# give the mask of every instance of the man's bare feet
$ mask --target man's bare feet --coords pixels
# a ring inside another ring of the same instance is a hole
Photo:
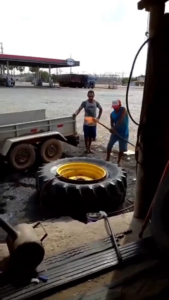
[[[89,148],[89,153],[92,154],[94,154],[94,152],[90,149]]]

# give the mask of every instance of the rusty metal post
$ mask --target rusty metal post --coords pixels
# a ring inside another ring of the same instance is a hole
[[[167,54],[169,57],[169,52],[166,51],[165,42],[166,33],[163,32],[164,26],[164,17],[165,3],[150,7],[150,14],[149,33],[152,38],[149,43],[147,59],[146,76],[145,83],[142,106],[140,121],[141,125],[139,129],[139,140],[141,147],[139,151],[138,160],[136,191],[136,196],[134,216],[138,218],[144,218],[147,212],[156,190],[166,162],[169,157],[169,151],[167,158],[166,149],[169,149],[169,130],[168,133],[168,138],[166,142],[167,131],[169,127],[169,66],[167,58]],[[168,30],[168,37],[169,35],[169,28]]]

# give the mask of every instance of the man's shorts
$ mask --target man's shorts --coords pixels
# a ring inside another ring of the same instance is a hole
[[[83,125],[84,136],[85,140],[87,138],[96,139],[96,126],[93,126]]]
[[[128,149],[128,143],[125,141],[121,139],[117,136],[115,134],[111,134],[109,142],[107,148],[108,151],[111,151],[113,147],[116,142],[119,142],[119,152],[126,152]],[[127,140],[127,142],[129,137],[128,136],[124,138],[126,139],[124,140]]]

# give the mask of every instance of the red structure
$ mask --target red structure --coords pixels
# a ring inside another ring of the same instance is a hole
[[[80,66],[80,62],[78,61],[74,61],[73,59],[69,59],[65,60],[57,59],[44,58],[27,56],[10,55],[6,54],[0,54],[0,65],[6,65],[8,64],[14,66],[21,66],[45,68],[58,68]],[[72,64],[70,66],[70,60],[72,61]]]

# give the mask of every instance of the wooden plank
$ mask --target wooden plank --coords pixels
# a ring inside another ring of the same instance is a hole
[[[24,288],[15,288],[11,285],[4,286],[0,290],[0,298],[3,300],[19,300],[34,299],[38,297],[42,298],[45,292],[45,297],[47,292],[50,294],[51,290],[55,291],[71,282],[76,281],[89,276],[96,274],[101,271],[104,272],[115,268],[119,263],[114,249],[110,250],[102,253],[81,259],[63,266],[57,267],[54,269],[47,270],[44,275],[48,278],[48,283],[40,283],[37,285],[31,284]],[[139,242],[130,245],[119,247],[121,248],[121,252],[124,262],[135,260],[137,256],[137,258],[141,259],[141,257],[148,258],[149,256],[148,254],[150,249],[150,254],[152,251],[152,244],[149,245],[150,239],[145,240],[145,245],[143,242],[141,247],[139,247]]]
[[[156,273],[158,266],[158,262],[156,261],[149,261],[145,264],[143,263],[140,268],[138,267],[131,269],[128,270],[127,274],[121,275],[123,276],[119,278],[114,280],[113,281],[110,285],[106,286],[105,285],[100,288],[92,290],[89,292],[84,293],[75,297],[73,297],[69,300],[77,300],[81,299],[86,300],[105,300],[120,299],[121,294],[121,290],[122,290],[124,286],[129,285],[133,286],[134,282],[134,286],[137,281],[143,278],[147,279],[148,277],[152,276]],[[116,296],[120,296],[117,299]],[[137,293],[137,297],[138,299],[138,295]]]
[[[5,300],[11,300],[36,299],[34,298],[45,296],[44,293],[50,294],[52,290],[60,288],[67,284],[92,275],[102,271],[106,272],[109,269],[115,268],[119,263],[117,259],[116,254],[114,249],[110,249],[99,253],[78,259],[78,254],[76,260],[67,263],[59,266],[54,262],[52,263],[56,266],[54,268],[45,261],[46,267],[46,271],[42,273],[48,278],[48,283],[42,283],[42,282],[37,285],[31,284],[25,287],[20,287],[16,288],[10,284],[2,285],[1,281],[0,294],[0,299]],[[129,244],[125,246],[121,246],[120,249],[124,262],[135,259],[139,257],[143,257],[148,258],[151,253],[155,254],[155,249],[154,244],[151,238],[147,238],[138,242]]]

